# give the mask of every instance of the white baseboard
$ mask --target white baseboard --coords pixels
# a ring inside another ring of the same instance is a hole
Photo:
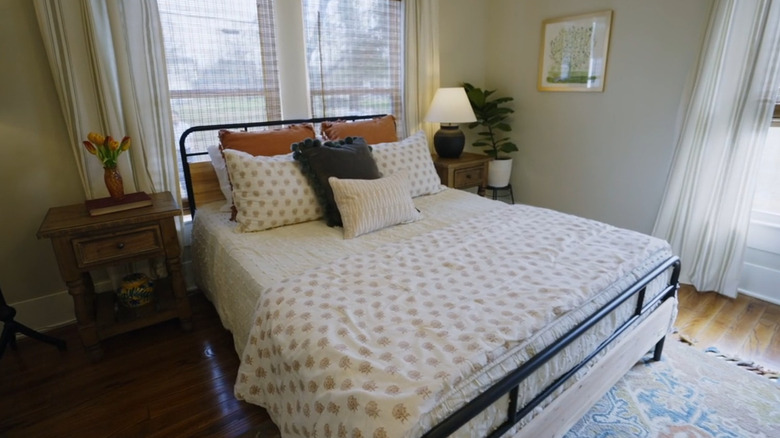
[[[739,289],[740,293],[775,304],[780,305],[780,270],[770,268],[749,263],[744,263]]]
[[[66,290],[36,298],[13,303],[9,303],[17,312],[15,320],[37,331],[43,332],[70,324],[75,323],[74,307],[72,298]],[[185,279],[185,283],[188,291],[196,290],[191,262],[187,261],[182,264],[182,269]],[[113,288],[110,280],[103,280],[95,283],[95,290],[100,291],[109,291]]]
[[[17,312],[15,320],[37,331],[44,332],[48,330],[70,324],[75,322],[75,317],[73,301],[70,295],[65,291],[61,291],[56,293],[28,300],[13,303],[9,303]]]

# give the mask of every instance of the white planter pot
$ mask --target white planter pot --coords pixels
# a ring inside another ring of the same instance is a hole
[[[510,180],[512,168],[512,158],[506,159],[499,159],[489,162],[488,173],[488,186],[500,188],[508,186]]]

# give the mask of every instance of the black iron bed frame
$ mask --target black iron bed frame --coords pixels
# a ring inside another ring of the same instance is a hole
[[[679,287],[680,259],[673,255],[637,281],[631,286],[553,343],[490,387],[468,403],[451,414],[424,434],[422,438],[441,438],[448,437],[502,397],[509,394],[509,403],[506,420],[487,436],[487,438],[498,438],[519,422],[556,390],[644,316],[652,312],[668,299],[675,297]],[[616,329],[597,348],[546,388],[524,406],[518,406],[519,385],[535,371],[604,318],[633,297],[637,297],[637,303],[633,315]],[[250,128],[263,128],[305,123],[318,124],[323,122],[363,120],[383,116],[380,115],[359,116],[333,117],[195,126],[184,131],[179,141],[179,146],[187,190],[190,212],[194,215],[196,208],[189,165],[190,157],[203,155],[207,152],[187,152],[186,147],[186,138],[194,132],[216,131],[224,129],[239,129],[247,132]],[[645,303],[646,288],[651,281],[668,271],[672,270],[669,280],[663,291]],[[657,361],[661,359],[665,339],[665,335],[656,342],[653,353],[653,360]]]
[[[193,216],[196,209],[194,192],[193,190],[190,169],[190,157],[207,155],[207,151],[193,152],[188,152],[186,146],[186,140],[189,135],[198,132],[203,132],[236,129],[243,131],[249,131],[250,128],[269,128],[297,124],[319,124],[323,122],[354,121],[376,118],[385,116],[385,114],[379,114],[375,115],[352,116],[338,117],[329,117],[302,119],[296,119],[277,121],[254,122],[223,124],[204,125],[191,127],[185,130],[180,137],[179,142],[179,152],[183,169],[190,212]]]

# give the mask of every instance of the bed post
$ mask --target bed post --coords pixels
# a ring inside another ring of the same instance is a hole
[[[670,292],[671,296],[676,297],[679,286],[679,279],[681,268],[681,263],[679,259],[677,259],[673,266],[671,277],[668,284],[674,288]],[[659,361],[661,360],[666,336],[664,336],[656,343],[653,354],[653,361]]]
[[[661,359],[664,346],[665,338],[667,337],[663,336],[655,345],[653,356],[653,361],[660,361]]]

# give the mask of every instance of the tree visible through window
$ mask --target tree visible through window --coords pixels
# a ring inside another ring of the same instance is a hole
[[[157,0],[163,31],[171,101],[177,139],[188,126],[236,122],[273,120],[281,118],[281,113],[272,0]],[[214,143],[214,139],[194,138],[187,144],[198,150],[205,150],[206,145]]]
[[[307,63],[310,81],[310,94],[313,116],[341,116],[351,114],[370,114],[382,113],[393,114],[402,121],[402,24],[403,10],[401,0],[370,0],[352,1],[330,0],[303,0]]]

